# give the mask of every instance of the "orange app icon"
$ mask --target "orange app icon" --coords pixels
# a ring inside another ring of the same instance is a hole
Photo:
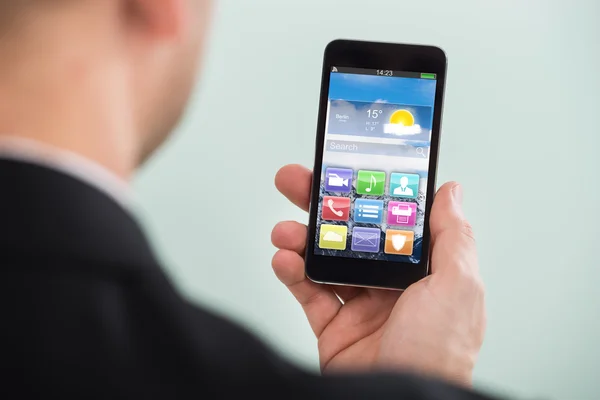
[[[408,256],[412,255],[413,251],[414,237],[414,232],[410,231],[405,231],[388,229],[386,232],[386,237],[384,251],[387,254],[404,255]]]

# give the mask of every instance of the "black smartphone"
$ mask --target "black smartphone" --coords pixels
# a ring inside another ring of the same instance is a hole
[[[319,283],[403,290],[429,274],[429,217],[435,189],[447,60],[443,50],[431,46],[337,40],[327,46],[324,56],[310,211],[308,242],[306,248],[306,276]]]

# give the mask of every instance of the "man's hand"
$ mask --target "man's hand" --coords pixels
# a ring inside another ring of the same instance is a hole
[[[447,183],[439,189],[432,208],[430,220],[432,251],[430,261],[432,275],[414,284],[401,294],[394,291],[320,285],[312,282],[305,277],[303,260],[307,233],[306,225],[295,222],[280,222],[272,231],[272,242],[279,250],[273,258],[272,265],[277,276],[289,289],[302,306],[317,338],[322,371],[401,370],[429,375],[465,385],[470,385],[474,366],[483,340],[485,324],[484,290],[479,274],[475,243],[472,232],[462,213],[462,189],[457,183]],[[279,171],[275,180],[277,189],[302,210],[308,211],[312,173],[305,168],[297,165],[289,165]]]

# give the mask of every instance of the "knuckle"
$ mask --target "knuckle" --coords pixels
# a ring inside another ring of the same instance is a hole
[[[475,291],[479,294],[483,296],[485,293],[485,285],[481,277],[477,276],[472,279],[472,284]]]
[[[465,273],[464,278],[465,288],[467,288],[469,292],[476,296],[476,297],[481,298],[485,297],[485,286],[479,274],[471,272],[472,273]]]
[[[463,219],[461,222],[459,229],[460,229],[460,233],[469,239],[473,241],[475,241],[475,237],[473,229],[471,224],[467,220]]]
[[[311,293],[303,298],[298,298],[298,300],[304,307],[309,306],[312,304],[318,303],[320,299],[321,299],[323,294],[319,291],[315,291],[314,293]],[[294,283],[297,284],[303,282],[301,281]]]
[[[477,267],[473,264],[474,260],[462,260],[457,262],[454,271],[456,279],[461,282],[462,287],[466,289],[470,292],[475,292],[479,294],[483,294],[485,290],[484,284],[482,279],[478,272]]]

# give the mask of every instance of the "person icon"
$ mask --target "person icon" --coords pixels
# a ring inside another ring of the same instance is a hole
[[[402,176],[400,179],[400,185],[393,190],[393,195],[400,196],[405,196],[410,197],[414,196],[414,194],[412,188],[408,187],[409,180],[407,176]]]

